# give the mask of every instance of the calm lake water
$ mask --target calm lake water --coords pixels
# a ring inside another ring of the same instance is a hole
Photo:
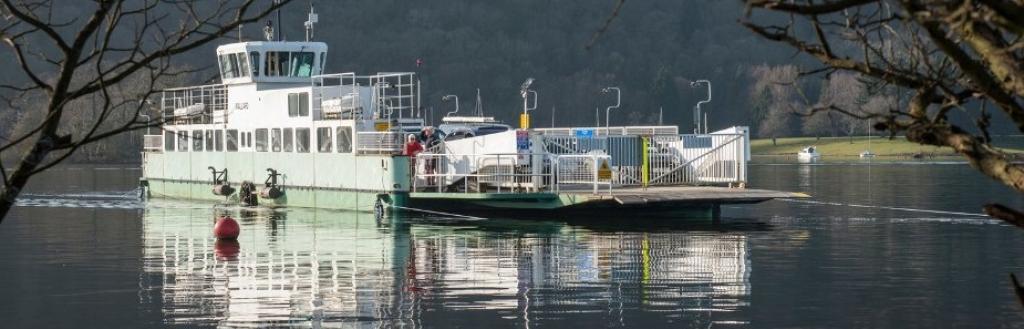
[[[779,201],[724,209],[721,222],[682,220],[672,222],[626,218],[593,222],[584,218],[526,221],[504,218],[481,220],[413,216],[377,222],[371,214],[297,209],[240,213],[243,232],[237,244],[218,242],[210,235],[214,210],[210,204],[154,200],[144,203],[133,199],[138,170],[122,168],[64,168],[42,176],[0,228],[0,327],[252,327],[256,326],[373,328],[386,327],[508,327],[775,328],[779,327],[978,328],[1024,327],[1024,311],[1010,288],[1008,273],[1024,274],[1024,231],[978,215],[983,204],[993,200],[1024,209],[1022,196],[984,178],[964,164],[903,162],[805,165],[763,163],[750,166],[751,187],[807,192],[815,197],[807,201]]]

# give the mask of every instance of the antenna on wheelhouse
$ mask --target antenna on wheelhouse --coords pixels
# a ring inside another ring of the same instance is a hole
[[[308,20],[304,24],[306,31],[306,41],[308,42],[312,40],[314,36],[314,26],[318,21],[318,15],[315,11],[312,1],[310,1],[310,11],[308,15]]]
[[[474,111],[474,113],[478,116],[482,117],[483,116],[482,103],[482,99],[480,94],[480,90],[481,89],[477,88],[476,103]]]
[[[284,41],[283,28],[279,28],[277,32],[277,36],[276,40],[279,41]],[[282,25],[282,16],[280,7],[278,7],[276,11],[277,13],[277,21],[279,25]],[[280,0],[274,0],[273,2],[275,6],[280,4]],[[269,22],[268,25],[269,27]]]

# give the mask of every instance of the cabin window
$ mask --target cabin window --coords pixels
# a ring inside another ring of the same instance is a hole
[[[258,77],[260,72],[259,68],[260,60],[260,53],[255,51],[251,52],[250,51],[250,56],[251,72],[253,77]]]
[[[255,148],[257,152],[267,152],[268,148],[268,130],[264,128],[265,129],[255,129]]]
[[[219,152],[223,151],[223,146],[224,134],[223,130],[216,130],[215,133],[215,150]]]
[[[352,127],[338,127],[336,135],[337,137],[337,153],[352,153]]]
[[[180,131],[176,134],[178,134],[178,151],[188,151],[188,132],[186,131]]]
[[[214,151],[214,142],[215,142],[213,130],[206,130],[205,133],[205,150],[208,151]]]
[[[239,75],[242,77],[249,77],[249,67],[245,53],[244,53],[239,53],[235,54],[238,63],[239,71]]]
[[[291,55],[291,62],[292,66],[291,71],[291,76],[296,77],[311,77],[313,68],[315,55],[311,52],[293,52]]]
[[[283,128],[283,152],[293,152],[293,128]]]
[[[324,153],[328,153],[332,151],[332,140],[333,142],[332,133],[332,129],[329,127],[321,127],[317,129],[317,143],[319,152]]]
[[[203,134],[202,130],[194,130],[192,136],[193,143],[192,146],[192,150],[195,152],[203,151]]]
[[[295,140],[296,152],[302,153],[306,153],[310,152],[310,132],[309,128],[295,128]]]
[[[271,131],[271,152],[281,152],[281,128],[273,128]]]
[[[171,131],[165,131],[164,140],[164,150],[167,151],[174,151],[175,149],[175,145],[174,143],[176,139],[175,133]]]
[[[220,65],[223,79],[231,79],[246,76],[247,74],[247,68],[244,69],[245,71],[239,66],[239,58],[238,54],[226,54],[219,56],[220,61]],[[244,62],[244,56],[240,59]]]
[[[269,77],[284,76],[288,76],[289,74],[288,70],[289,66],[289,52],[266,52],[266,60],[264,63],[264,74]]]
[[[309,93],[289,93],[288,96],[288,112],[290,117],[305,116],[309,115]]]
[[[252,146],[253,148],[252,132],[247,132],[246,135],[246,146],[251,148]]]
[[[320,61],[319,74],[323,74],[324,71],[325,73],[326,57],[327,52],[321,52],[320,55]]]
[[[226,150],[229,152],[234,152],[238,151],[238,131],[233,129],[226,130]]]

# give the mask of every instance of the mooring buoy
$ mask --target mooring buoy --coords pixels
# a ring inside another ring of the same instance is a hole
[[[240,233],[240,228],[238,223],[234,219],[229,216],[219,216],[216,221],[213,232],[217,239],[221,239],[232,240],[237,239]]]

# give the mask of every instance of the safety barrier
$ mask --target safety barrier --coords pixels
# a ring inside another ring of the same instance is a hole
[[[603,192],[610,193],[612,186],[611,175],[607,163],[609,157],[605,155],[557,155],[545,153],[475,154],[436,154],[420,153],[413,162],[413,190],[421,192],[500,193],[517,193],[574,190],[591,190],[596,194]]]
[[[403,145],[402,132],[383,131],[385,132],[356,132],[356,148],[357,152],[365,154],[376,154],[401,153]]]
[[[607,155],[613,173],[612,184],[625,186],[670,185],[740,184],[746,183],[747,143],[746,135],[741,133],[714,133],[708,134],[657,135],[653,136],[627,136],[583,137],[560,135],[543,135],[547,151],[557,155],[588,154]]]

